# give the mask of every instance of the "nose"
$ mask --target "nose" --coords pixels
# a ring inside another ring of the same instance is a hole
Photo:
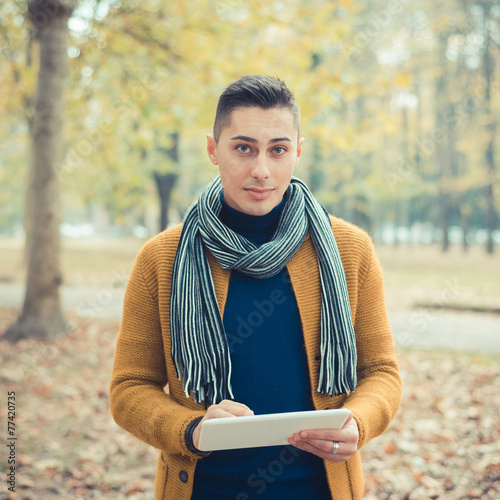
[[[267,157],[263,154],[259,154],[255,159],[252,169],[251,176],[261,181],[267,179],[271,175],[267,163]]]

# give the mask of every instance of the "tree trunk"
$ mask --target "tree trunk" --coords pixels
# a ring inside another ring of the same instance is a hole
[[[398,227],[399,228],[401,224],[401,201],[399,198],[395,200],[395,209],[394,216],[395,214],[394,220],[395,228],[393,245],[396,249],[400,246]]]
[[[465,253],[468,251],[469,247],[468,238],[467,240],[468,226],[469,226],[468,222],[469,210],[468,206],[463,206],[467,203],[462,201],[460,208],[460,222],[463,233],[462,240],[462,248]]]
[[[164,174],[160,174],[158,171],[153,173],[155,179],[160,200],[160,232],[164,230],[168,227],[169,220],[168,215],[170,204],[171,194],[177,180],[178,174],[172,172]],[[172,141],[172,145],[168,149],[163,148],[159,149],[169,158],[171,164],[178,168],[179,160],[179,132],[175,132],[170,134]]]
[[[442,233],[441,248],[442,252],[448,252],[450,244],[448,234],[451,213],[449,184],[451,175],[451,160],[447,143],[449,139],[447,125],[444,118],[450,112],[452,104],[449,103],[449,99],[447,95],[447,84],[448,70],[445,52],[446,48],[447,34],[443,32],[440,36],[440,45],[438,51],[440,59],[440,73],[436,81],[435,104],[436,115],[435,122],[436,129],[435,134],[441,138],[436,141],[436,156],[439,188],[438,199],[439,221]]]
[[[487,170],[487,176],[488,182],[486,186],[485,193],[487,205],[486,224],[488,235],[486,246],[487,253],[494,254],[494,241],[493,234],[497,225],[497,214],[495,204],[495,193],[496,173],[494,153],[495,147],[494,143],[496,132],[496,122],[492,111],[491,94],[493,67],[493,59],[491,55],[491,40],[490,29],[486,23],[490,17],[490,6],[486,4],[482,6],[485,8],[485,31],[486,45],[484,51],[484,58],[483,65],[485,76],[486,85],[485,94],[485,111],[488,118],[488,123],[486,127],[489,136],[488,145],[486,149],[485,155]]]
[[[401,208],[403,213],[402,216],[403,226],[408,229],[409,236],[406,245],[411,247],[412,243],[411,235],[412,219],[412,215],[411,211],[413,198],[412,188],[408,188],[406,191],[406,196],[402,192],[403,195],[401,200],[402,206]],[[405,106],[402,107],[402,125],[403,123],[402,132],[402,157],[406,159],[411,159],[410,144],[410,131],[408,113],[408,108]]]
[[[321,145],[318,140],[313,138],[312,141],[312,159],[309,165],[309,186],[312,193],[317,194],[324,185],[324,164],[323,157],[321,149]]]
[[[16,323],[9,328],[5,334],[5,338],[12,342],[25,338],[37,337],[42,338],[52,338],[66,334],[69,329],[62,312],[59,291],[61,282],[59,226],[60,222],[60,186],[58,174],[55,165],[61,153],[64,81],[66,72],[68,20],[75,6],[75,1],[36,0],[29,3],[29,10],[40,44],[40,64],[35,109],[31,131],[32,142],[29,181],[26,204],[29,221],[27,225],[28,263],[25,299],[21,314]]]
[[[166,229],[168,226],[169,219],[168,218],[168,213],[170,204],[171,194],[177,179],[177,174],[174,173],[160,174],[158,172],[154,172],[154,176],[158,190],[160,201],[160,232]]]

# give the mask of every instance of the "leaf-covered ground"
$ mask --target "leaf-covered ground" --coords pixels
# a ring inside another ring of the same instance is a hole
[[[5,480],[7,464],[2,451],[0,499],[153,499],[153,486],[157,452],[118,427],[113,421],[108,408],[108,387],[118,323],[101,321],[79,324],[69,336],[52,342],[29,340],[10,345],[0,337],[1,431],[3,449],[7,440],[7,391],[16,391],[16,468],[17,494],[8,493]],[[459,354],[459,353],[400,352],[399,359],[404,385],[404,395],[401,410],[385,434],[369,443],[363,451],[367,492],[366,499],[439,499],[500,498],[500,379],[498,359]],[[0,315],[0,333],[15,319],[15,311],[3,309]]]

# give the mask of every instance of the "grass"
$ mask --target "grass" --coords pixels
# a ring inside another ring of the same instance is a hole
[[[134,238],[91,238],[87,239],[62,239],[62,246],[61,261],[64,285],[75,286],[101,287],[107,285],[112,273],[130,273],[136,254],[146,241]],[[19,238],[2,238],[0,242],[0,283],[24,283],[25,277],[24,252],[24,241]]]
[[[388,309],[393,311],[411,309],[416,303],[473,306],[500,308],[500,258],[496,255],[488,256],[483,247],[474,246],[465,254],[460,247],[453,247],[446,253],[442,253],[437,246],[405,245],[398,247],[380,245],[376,248],[384,273]],[[78,240],[62,239],[62,265],[64,284],[74,286],[102,287],[109,285],[110,280],[127,275],[130,271],[137,253],[145,241],[133,238],[91,238]],[[3,238],[0,242],[0,283],[25,283],[25,267],[23,261],[23,239]]]
[[[495,308],[500,307],[500,260],[497,255],[487,255],[483,247],[473,246],[466,254],[459,247],[453,247],[446,253],[442,253],[437,246],[403,246],[396,248],[389,246],[378,246],[377,251],[384,273],[388,310],[407,309],[412,307],[417,303],[447,305],[477,306]]]

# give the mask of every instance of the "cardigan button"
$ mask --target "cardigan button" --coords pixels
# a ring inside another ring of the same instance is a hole
[[[317,361],[321,361],[319,360],[321,359],[319,355],[315,357],[316,362]]]
[[[188,480],[188,474],[185,470],[181,470],[179,474],[179,479],[180,477],[181,482],[186,483]]]

